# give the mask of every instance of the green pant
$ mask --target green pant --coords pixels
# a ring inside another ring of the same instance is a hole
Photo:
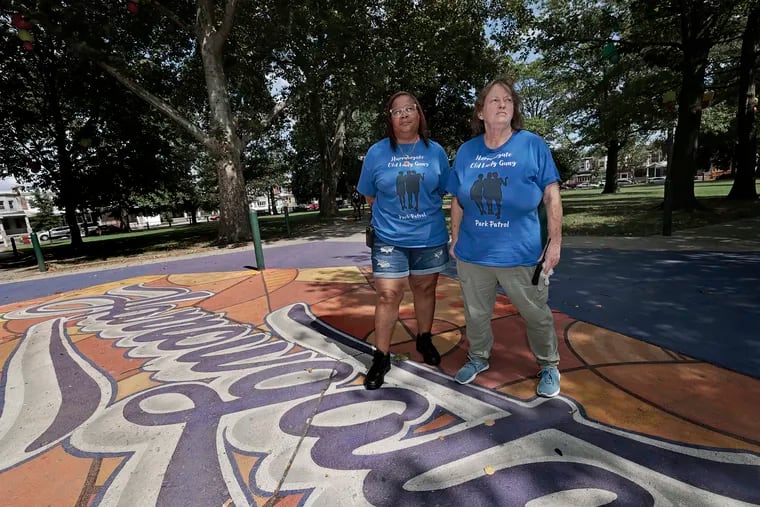
[[[511,267],[489,267],[457,260],[457,270],[463,295],[470,358],[488,361],[494,340],[491,322],[496,298],[497,284],[500,284],[527,324],[527,336],[530,348],[540,366],[555,366],[559,363],[558,342],[552,313],[547,303],[548,297],[548,286],[541,284],[534,286],[531,282],[534,267],[523,266]]]

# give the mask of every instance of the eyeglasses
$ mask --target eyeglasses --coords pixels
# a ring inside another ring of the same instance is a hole
[[[416,104],[410,104],[397,109],[393,109],[389,110],[390,114],[393,118],[399,118],[403,115],[409,115],[416,112],[417,108]]]

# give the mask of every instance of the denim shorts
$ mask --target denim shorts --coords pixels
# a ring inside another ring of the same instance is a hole
[[[439,273],[445,269],[449,260],[448,245],[444,244],[436,247],[409,248],[390,245],[375,237],[374,244],[372,248],[372,258],[373,276],[377,278],[404,278],[410,275],[423,275]]]

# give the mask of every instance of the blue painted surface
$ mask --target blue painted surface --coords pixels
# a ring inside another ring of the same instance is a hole
[[[685,252],[566,249],[552,284],[551,306],[571,316],[717,365],[760,378],[760,253]]]

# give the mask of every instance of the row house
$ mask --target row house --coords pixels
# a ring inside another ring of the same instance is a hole
[[[17,241],[22,240],[28,241],[28,235],[32,230],[29,220],[29,212],[31,208],[29,204],[30,193],[25,190],[25,187],[17,184],[12,184],[12,186],[6,185],[0,186],[0,242],[3,247],[11,247],[11,238],[17,238]],[[9,180],[0,180],[0,184],[4,183],[8,183]]]
[[[645,164],[634,166],[627,164],[625,159],[619,161],[617,175],[617,179],[629,179],[634,182],[641,183],[648,182],[650,178],[665,176],[667,163],[662,154],[656,150],[647,154],[647,160]],[[605,155],[598,157],[584,157],[579,162],[572,180],[578,184],[585,183],[603,182],[605,177],[607,158]]]

